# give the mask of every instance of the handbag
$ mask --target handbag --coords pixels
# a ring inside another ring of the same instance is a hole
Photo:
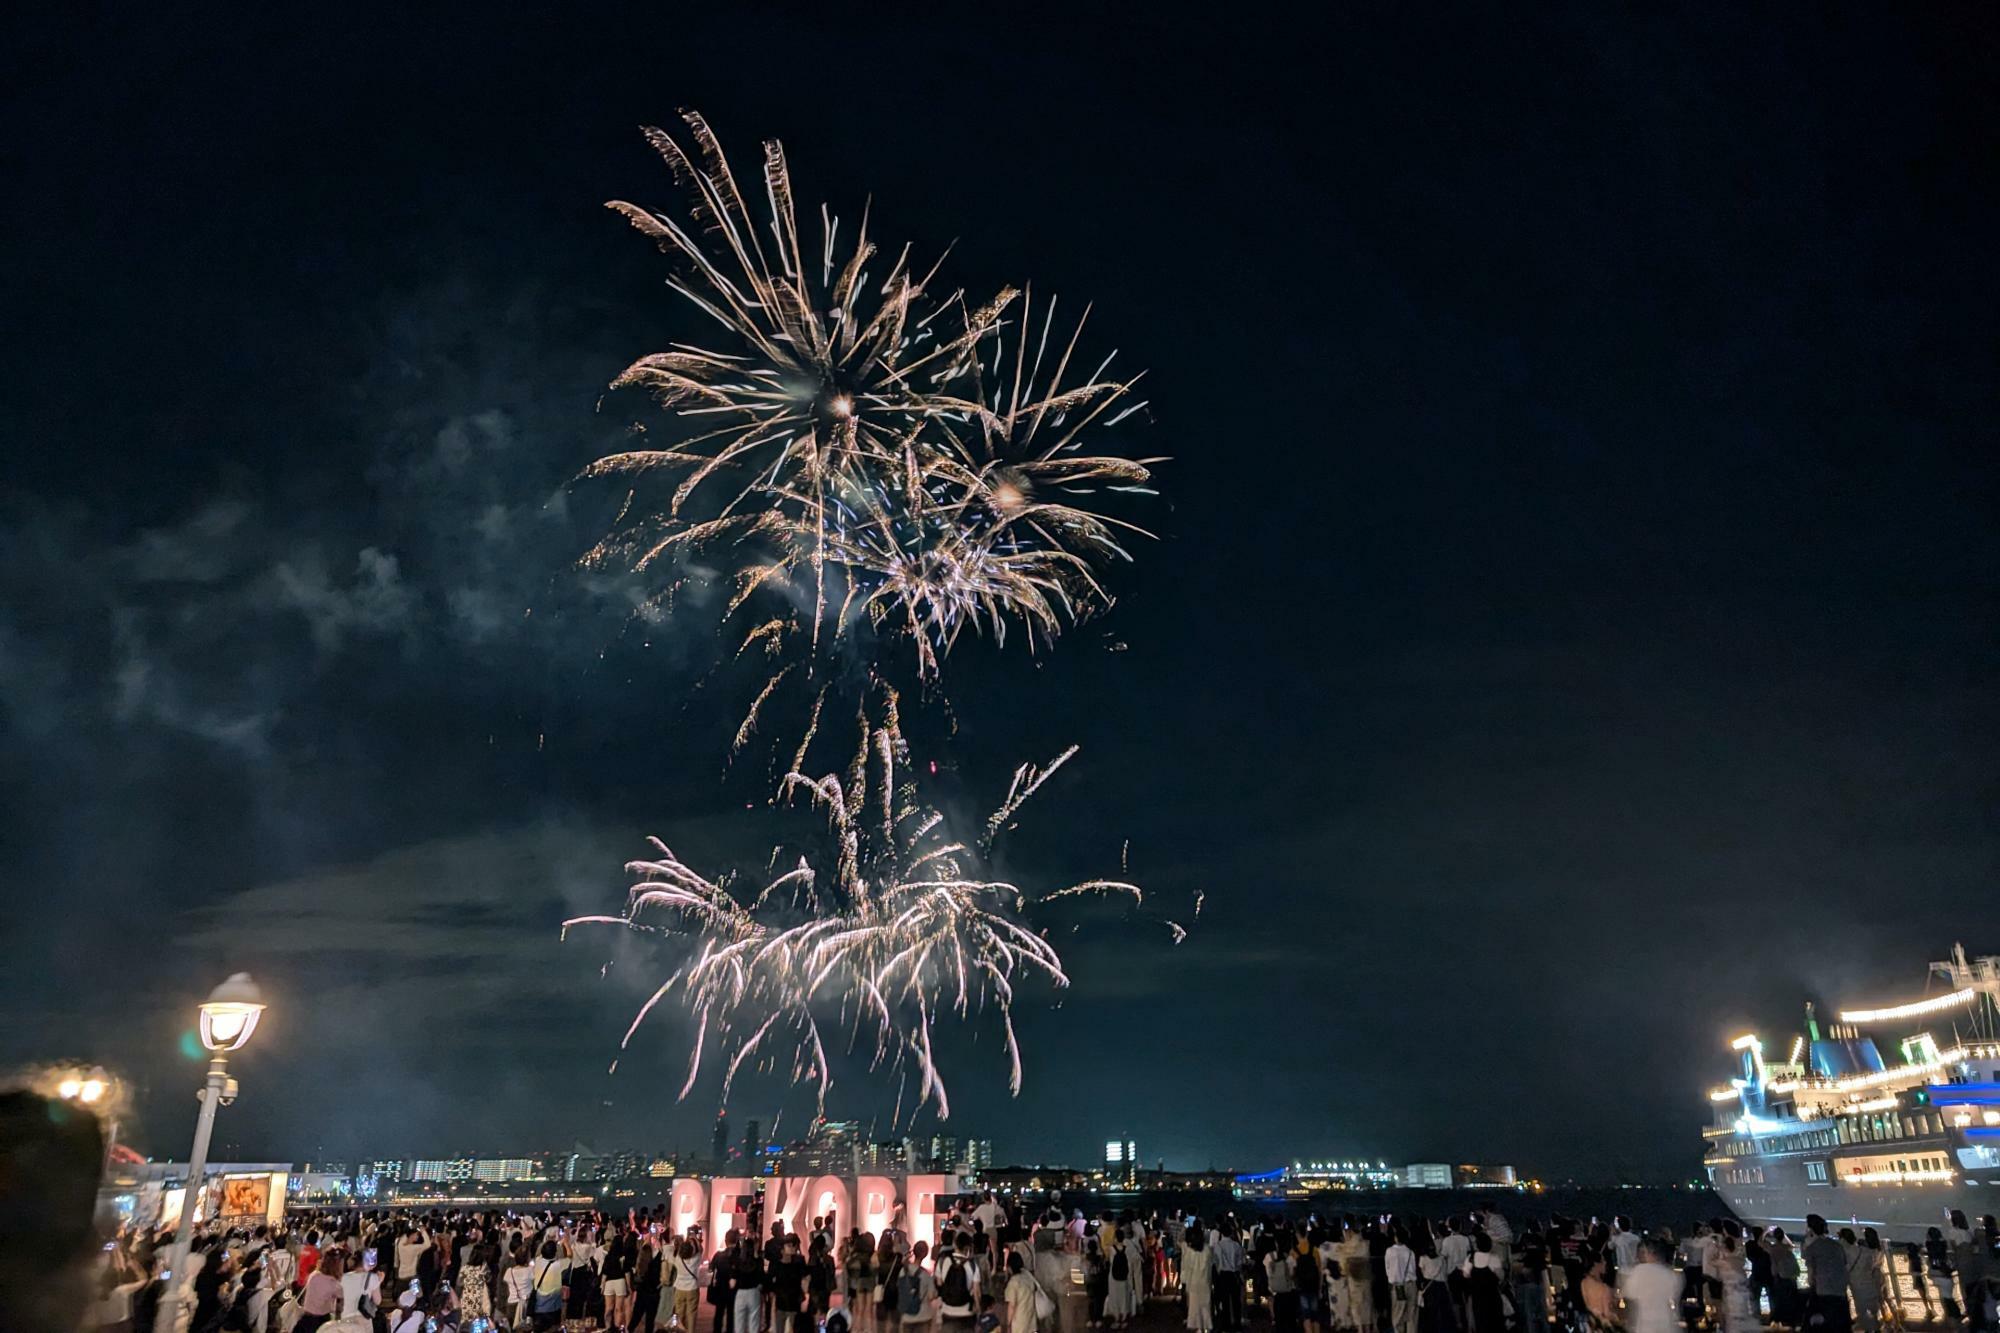
[[[1057,1313],[1057,1307],[1053,1298],[1044,1288],[1038,1279],[1031,1277],[1030,1279],[1034,1286],[1034,1306],[1037,1319],[1043,1321],[1051,1320]]]

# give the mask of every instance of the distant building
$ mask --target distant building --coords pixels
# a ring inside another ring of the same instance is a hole
[[[1128,1138],[1107,1140],[1104,1156],[1105,1174],[1107,1181],[1129,1185],[1135,1182],[1140,1168],[1140,1162],[1135,1140]]]
[[[1050,1190],[1079,1190],[1087,1188],[1091,1183],[1088,1173],[1073,1168],[1057,1166],[1043,1167],[1028,1167],[1006,1166],[982,1171],[981,1184],[986,1187],[1004,1191],[1024,1191],[1037,1193]]]
[[[1421,1189],[1448,1189],[1454,1186],[1454,1174],[1452,1166],[1447,1163],[1415,1163],[1406,1166],[1403,1171],[1403,1182],[1406,1188]]]
[[[876,1141],[865,1144],[862,1150],[862,1164],[865,1169],[889,1171],[919,1171],[927,1168],[916,1139],[907,1138]]]
[[[865,1159],[869,1155],[863,1151],[862,1130],[859,1122],[817,1120],[803,1141],[792,1144],[776,1157],[775,1172],[788,1176],[845,1175],[854,1171],[857,1163],[865,1170],[876,1164]]]
[[[1500,1164],[1462,1164],[1456,1167],[1456,1183],[1462,1188],[1514,1188],[1518,1184],[1516,1170],[1512,1165]]]
[[[286,1181],[286,1193],[289,1199],[302,1203],[344,1203],[351,1197],[353,1181],[345,1172],[312,1170],[290,1174]]]
[[[471,1179],[479,1182],[490,1183],[521,1181],[533,1178],[534,1162],[527,1158],[483,1158],[474,1160]]]
[[[625,1151],[612,1154],[605,1159],[605,1173],[602,1178],[609,1180],[628,1180],[648,1177],[654,1154],[634,1151]]]
[[[408,1179],[419,1182],[461,1183],[472,1178],[474,1164],[472,1158],[455,1158],[451,1159],[417,1159],[411,1162]]]

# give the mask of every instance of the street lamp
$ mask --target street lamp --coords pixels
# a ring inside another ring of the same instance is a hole
[[[193,1142],[174,1243],[169,1252],[169,1265],[156,1312],[155,1333],[174,1333],[180,1288],[190,1247],[195,1213],[202,1194],[216,1107],[221,1101],[234,1099],[236,1085],[226,1074],[226,1054],[244,1048],[265,1008],[258,988],[247,973],[237,973],[217,987],[200,1007],[199,1030],[203,1045],[212,1053]]]
[[[112,1088],[111,1076],[100,1066],[66,1075],[57,1084],[57,1096],[63,1100],[80,1102],[86,1105],[94,1106],[101,1102]]]
[[[240,1049],[247,1043],[265,1006],[261,1001],[260,991],[247,973],[237,973],[216,988],[200,1007],[200,1035],[204,1046],[212,1052],[225,1053]]]
[[[85,1106],[100,1120],[104,1129],[104,1151],[101,1173],[108,1178],[112,1153],[117,1139],[122,1098],[118,1096],[119,1086],[110,1074],[101,1066],[94,1066],[87,1070],[74,1071],[64,1075],[55,1086],[56,1095],[63,1100]]]

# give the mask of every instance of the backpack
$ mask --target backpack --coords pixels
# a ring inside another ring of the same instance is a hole
[[[920,1270],[909,1270],[900,1275],[898,1289],[898,1309],[903,1316],[919,1319],[923,1314],[922,1275]]]
[[[1113,1280],[1122,1282],[1130,1280],[1130,1265],[1124,1246],[1120,1245],[1114,1251],[1110,1272]]]
[[[949,1261],[939,1285],[940,1297],[945,1304],[955,1307],[966,1307],[971,1304],[972,1298],[968,1275],[968,1264],[964,1259],[955,1257]]]

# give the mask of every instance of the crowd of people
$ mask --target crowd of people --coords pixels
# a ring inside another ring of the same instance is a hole
[[[1801,1238],[1723,1218],[1682,1235],[1639,1231],[1623,1216],[1602,1224],[1561,1218],[1517,1229],[1495,1208],[1451,1218],[1105,1215],[1017,1208],[990,1194],[961,1200],[935,1220],[936,1245],[910,1236],[899,1215],[877,1235],[816,1217],[798,1233],[748,1214],[721,1238],[671,1232],[663,1207],[626,1213],[380,1212],[295,1213],[284,1226],[201,1228],[182,1275],[179,1333],[577,1333],[1036,1333],[1125,1328],[1150,1310],[1197,1333],[1245,1333],[1253,1321],[1279,1333],[1742,1333],[1764,1325],[1800,1333],[1894,1333],[1908,1309],[1977,1331],[1993,1328],[2000,1283],[2000,1228],[1990,1216],[1976,1229],[1957,1212],[1922,1243],[1885,1244],[1872,1228],[1833,1230],[1813,1216]],[[167,1237],[135,1230],[105,1249],[96,1326],[105,1333],[148,1333],[154,1325]]]

